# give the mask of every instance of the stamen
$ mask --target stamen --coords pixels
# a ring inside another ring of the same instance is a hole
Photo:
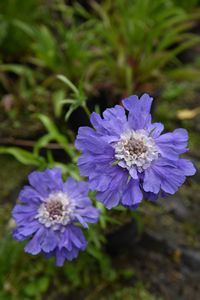
[[[73,202],[65,193],[61,192],[57,192],[49,195],[49,196],[40,206],[38,210],[38,213],[36,217],[40,223],[44,224],[45,227],[50,227],[54,230],[58,229],[58,227],[62,225],[66,225],[72,221],[74,210],[75,212],[75,206]]]
[[[147,147],[142,140],[138,140],[132,137],[125,143],[124,148],[125,150],[129,152],[129,154],[133,156],[134,154],[138,156],[142,154],[147,152],[148,148]]]
[[[126,168],[130,170],[132,166],[135,166],[140,173],[145,169],[149,167],[152,161],[158,158],[159,153],[155,143],[152,137],[148,136],[147,132],[144,130],[140,130],[136,131],[130,130],[121,136],[120,140],[115,144],[114,143],[115,155],[116,161],[120,161],[119,165]]]
[[[53,219],[55,219],[59,216],[62,216],[63,209],[63,205],[59,200],[55,199],[54,201],[50,201],[44,204],[44,205],[46,209],[49,214],[49,217]]]

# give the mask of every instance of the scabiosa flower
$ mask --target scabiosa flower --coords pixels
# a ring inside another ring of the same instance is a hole
[[[174,194],[183,183],[187,176],[193,175],[195,171],[193,164],[188,160],[179,157],[180,154],[184,153],[188,150],[187,146],[188,136],[186,129],[177,129],[170,133],[161,134],[165,127],[160,123],[152,123],[150,110],[153,99],[148,94],[144,94],[140,99],[136,96],[132,96],[122,101],[125,109],[121,106],[117,105],[113,108],[107,109],[103,112],[103,118],[98,114],[93,112],[91,116],[91,122],[94,128],[86,127],[79,128],[78,135],[76,141],[76,147],[83,152],[78,162],[80,170],[81,176],[88,176],[89,180],[90,190],[97,190],[97,200],[101,201],[109,209],[120,203],[131,208],[137,207],[143,197],[150,200],[156,200],[159,195],[164,196],[170,194]],[[126,114],[125,108],[129,112]]]
[[[87,243],[81,230],[79,224],[86,228],[88,227],[87,223],[96,223],[99,215],[99,210],[92,206],[91,202],[87,195],[88,193],[88,184],[85,182],[77,182],[70,177],[66,182],[63,183],[61,171],[58,167],[53,169],[48,169],[43,172],[33,172],[28,177],[30,185],[23,188],[19,196],[20,204],[17,204],[13,210],[13,217],[16,223],[16,228],[13,233],[14,238],[19,241],[30,239],[24,250],[34,255],[41,252],[47,257],[56,256],[56,265],[62,266],[65,260],[71,260],[77,257],[79,251],[86,249]]]

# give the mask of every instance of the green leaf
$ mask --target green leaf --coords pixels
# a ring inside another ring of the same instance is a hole
[[[69,121],[68,120],[73,112],[73,111],[77,109],[79,105],[77,104],[73,105],[71,105],[65,116],[65,121]]]
[[[49,278],[47,277],[44,277],[37,279],[34,281],[29,282],[26,286],[25,284],[24,290],[25,294],[29,296],[38,296],[41,292],[45,292],[47,289],[49,285]]]
[[[38,278],[38,282],[37,286],[38,288],[41,292],[45,292],[47,289],[49,285],[49,278],[47,277],[43,277],[39,279]]]
[[[36,116],[43,124],[51,137],[51,140],[54,140],[58,142],[59,144],[73,160],[75,159],[76,155],[75,156],[75,151],[73,146],[69,144],[68,140],[66,136],[60,133],[58,129],[50,118],[42,114],[36,114]],[[40,141],[41,144],[46,142],[45,137],[44,140]],[[48,136],[47,139],[48,141]]]
[[[22,20],[15,19],[12,21],[13,25],[14,25],[23,31],[28,35],[31,37],[34,37],[34,31],[30,25],[22,21]]]
[[[175,80],[188,80],[192,82],[196,82],[199,83],[200,81],[200,71],[199,69],[188,66],[184,66],[186,67],[181,67],[174,69],[176,70],[171,70],[167,72],[168,76]]]
[[[14,64],[1,64],[0,67],[0,72],[11,72],[19,76],[23,76],[27,78],[31,84],[34,83],[34,79],[32,70],[27,67],[26,67],[22,65]]]
[[[41,114],[36,114],[36,116],[42,123],[46,129],[52,136],[55,136],[60,133],[58,131],[57,128],[53,122],[48,116]]]
[[[54,111],[55,115],[57,118],[61,116],[63,104],[64,104],[63,101],[64,96],[65,98],[65,92],[63,90],[60,90],[56,91],[53,95],[53,99]]]
[[[37,156],[33,154],[28,151],[15,147],[0,147],[0,154],[9,154],[13,156],[20,162],[23,164],[27,165],[31,165],[35,166],[40,167],[45,164],[45,162],[44,158]]]
[[[57,78],[64,83],[77,95],[79,94],[79,92],[77,88],[75,86],[68,78],[63,75],[57,75]]]
[[[35,155],[39,155],[39,150],[47,145],[52,139],[52,135],[51,134],[47,134],[43,136],[38,140],[37,141],[34,146],[33,152]]]

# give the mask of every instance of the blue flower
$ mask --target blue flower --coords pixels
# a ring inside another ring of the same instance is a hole
[[[85,250],[87,244],[79,224],[86,228],[88,227],[87,223],[96,223],[99,215],[99,210],[93,207],[88,196],[88,184],[85,182],[76,182],[72,177],[63,183],[61,171],[58,167],[53,169],[48,169],[43,172],[33,172],[28,177],[30,185],[23,188],[19,196],[20,204],[17,204],[13,210],[13,217],[16,223],[16,228],[13,233],[13,237],[19,241],[30,239],[24,250],[34,255],[41,252],[47,257],[56,256],[56,265],[62,266],[65,260],[71,260],[77,257],[80,250]]]
[[[97,191],[97,200],[103,202],[105,206],[109,209],[119,204],[133,208],[137,207],[143,198],[151,200],[156,200],[160,195],[163,196],[170,194],[174,194],[183,183],[187,176],[195,175],[195,169],[193,165],[189,160],[178,157],[187,151],[188,134],[185,129],[177,129],[172,132],[161,134],[164,128],[163,124],[159,123],[152,123],[150,111],[153,99],[148,94],[144,94],[140,99],[136,96],[132,96],[122,101],[125,109],[121,106],[117,105],[113,108],[107,109],[103,112],[103,118],[98,114],[93,112],[91,116],[91,122],[94,128],[86,127],[79,128],[78,135],[76,141],[76,147],[83,152],[78,162],[81,175],[89,177],[89,186],[91,190]]]

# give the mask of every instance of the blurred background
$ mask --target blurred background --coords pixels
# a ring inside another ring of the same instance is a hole
[[[16,202],[19,191],[26,182],[27,174],[34,170],[57,165],[62,167],[65,176],[71,175],[79,179],[76,163],[78,154],[73,145],[78,127],[89,124],[88,111],[102,112],[106,108],[120,103],[123,98],[129,95],[147,92],[154,97],[153,114],[154,120],[164,122],[167,131],[183,126],[188,129],[190,137],[190,153],[186,156],[193,160],[198,170],[200,163],[200,0],[105,0],[99,1],[35,0],[0,0],[0,215],[0,299],[5,300],[53,299],[88,300],[133,300],[196,300],[200,299],[200,225],[199,221],[200,207],[200,178],[199,173],[187,181],[177,194],[171,198],[159,200],[156,204],[143,203],[136,212],[128,212],[120,208],[102,214],[99,227],[95,224],[87,234],[90,244],[87,252],[81,254],[77,260],[66,264],[61,268],[55,268],[53,259],[47,261],[42,257],[33,257],[23,252],[24,245],[12,240],[11,233],[13,226],[11,211]]]

